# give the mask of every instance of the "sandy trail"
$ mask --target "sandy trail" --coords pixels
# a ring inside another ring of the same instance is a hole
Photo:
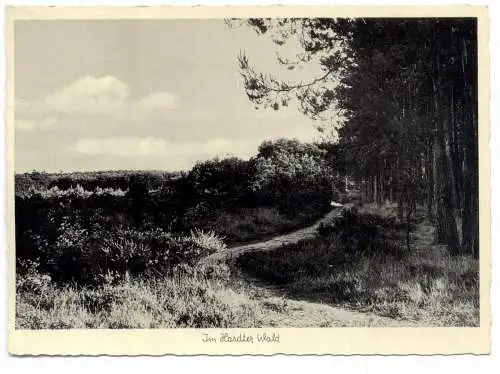
[[[417,324],[412,321],[398,320],[373,314],[350,310],[345,308],[306,300],[298,300],[290,298],[278,287],[266,284],[243,273],[232,266],[234,273],[234,290],[245,288],[245,294],[251,295],[251,299],[260,303],[264,312],[259,316],[259,320],[266,326],[285,327],[367,327],[372,326],[411,327]],[[310,226],[296,231],[259,242],[227,248],[208,257],[204,261],[228,261],[234,265],[235,259],[245,252],[274,250],[288,244],[294,244],[301,240],[313,238],[320,224],[342,214],[343,210],[349,208],[352,204],[339,208],[335,208],[322,218]]]
[[[213,254],[206,259],[209,260],[216,260],[233,259],[246,252],[258,250],[261,251],[277,249],[278,248],[288,244],[293,244],[305,239],[310,239],[314,237],[318,228],[323,222],[327,222],[331,220],[335,217],[341,215],[343,210],[348,208],[352,205],[346,205],[345,208],[338,208],[334,209],[312,225],[308,227],[297,230],[287,234],[279,235],[270,239],[259,242],[231,247]]]

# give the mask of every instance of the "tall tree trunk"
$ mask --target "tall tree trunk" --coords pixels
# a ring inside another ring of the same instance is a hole
[[[387,164],[387,169],[386,173],[387,177],[386,194],[388,201],[392,203],[394,201],[393,186],[393,171],[392,162],[390,158],[389,157]]]
[[[448,115],[448,113],[443,113],[440,123],[443,128],[442,135],[442,141],[444,152],[445,165],[443,171],[446,176],[446,187],[445,191],[450,195],[446,197],[449,204],[448,210],[452,213],[454,229],[449,228],[455,232],[456,232],[457,244],[456,250],[451,250],[461,252],[461,238],[458,234],[458,230],[463,228],[460,225],[461,221],[461,217],[459,208],[460,204],[458,195],[457,176],[455,172],[458,160],[454,157],[453,150],[454,147],[452,137],[452,128],[451,119]],[[445,96],[442,94],[441,107],[443,107],[446,102]],[[450,232],[448,235],[456,236]],[[450,219],[450,224],[452,224]]]
[[[434,216],[434,206],[435,198],[434,200],[435,193],[434,188],[435,190],[434,174],[435,170],[433,146],[433,139],[430,135],[427,141],[427,145],[426,149],[427,153],[426,164],[427,198],[427,213],[428,217],[433,218]]]
[[[463,135],[464,163],[463,170],[464,174],[463,193],[464,191],[462,230],[462,239],[464,251],[473,255],[477,258],[479,257],[479,218],[478,211],[479,207],[478,152],[478,141],[477,98],[477,92],[474,84],[469,85],[467,77],[468,57],[467,45],[465,39],[462,37],[461,65],[462,69],[464,105],[464,115],[465,119]]]
[[[446,243],[451,254],[456,254],[460,253],[457,229],[453,204],[453,182],[450,173],[450,164],[447,142],[447,120],[444,110],[440,110],[440,104],[444,106],[445,100],[442,100],[443,87],[441,86],[440,65],[439,53],[437,56],[437,79],[433,79],[435,120],[436,137],[435,146],[435,153],[437,168],[437,179],[435,179],[438,194],[436,199],[437,209],[436,221],[437,225],[437,242]]]
[[[397,157],[396,168],[396,176],[395,180],[396,184],[396,192],[397,206],[397,210],[398,220],[402,223],[404,219],[403,215],[404,213],[404,208],[403,187],[401,182],[402,166],[402,157],[400,152]]]
[[[441,153],[441,149],[439,144],[438,135],[434,136],[432,153],[433,167],[433,202],[434,202],[432,215],[434,219],[436,229],[435,236],[435,243],[444,243],[446,239],[445,225],[443,220],[441,219],[443,215],[441,211],[442,211],[442,207],[440,205],[440,189],[443,182],[441,181],[442,177],[440,174],[440,169],[439,165],[442,157]]]

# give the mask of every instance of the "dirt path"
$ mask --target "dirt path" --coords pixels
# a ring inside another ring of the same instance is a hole
[[[294,244],[301,240],[313,238],[315,235],[317,230],[321,223],[330,221],[333,218],[341,214],[343,208],[335,208],[326,215],[311,226],[286,234],[280,235],[264,241],[260,242],[230,247],[222,251],[220,251],[208,257],[207,260],[215,260],[234,259],[242,254],[246,252],[257,250],[261,251],[266,250],[273,250],[288,244]],[[347,209],[349,206],[345,205]]]
[[[233,266],[234,280],[232,287],[238,294],[242,291],[254,303],[258,303],[261,312],[257,319],[264,326],[287,327],[358,327],[381,326],[392,326],[407,327],[417,325],[411,321],[402,321],[376,315],[372,313],[365,313],[351,310],[341,307],[337,307],[322,303],[293,299],[285,295],[279,287],[266,284],[243,273]],[[234,264],[235,259],[242,254],[251,251],[273,250],[287,244],[292,244],[305,239],[313,238],[320,224],[340,215],[344,209],[350,207],[347,205],[343,208],[335,208],[311,226],[261,242],[227,248],[208,257],[205,261],[228,261]]]

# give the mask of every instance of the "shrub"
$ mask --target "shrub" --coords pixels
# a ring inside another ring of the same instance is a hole
[[[335,237],[341,247],[347,252],[354,256],[364,255],[387,256],[399,259],[406,255],[406,249],[398,240],[397,231],[398,227],[393,217],[385,217],[374,214],[362,214],[356,208],[352,209],[344,209],[341,215],[336,217],[330,221],[320,225],[318,229],[318,234],[323,237],[328,238]]]
[[[280,139],[274,142],[264,142],[259,148],[259,154],[251,161],[255,164],[256,176],[252,186],[259,199],[265,203],[277,206],[281,212],[289,217],[293,217],[300,214],[309,215],[322,214],[327,208],[328,202],[331,197],[331,174],[325,156],[325,151],[313,144],[307,144],[292,140]]]
[[[222,210],[208,211],[204,214],[191,212],[184,216],[185,226],[192,229],[202,228],[223,236],[228,243],[240,243],[255,239],[262,239],[266,236],[279,234],[296,227],[304,223],[299,216],[293,219],[286,217],[275,208],[269,207],[261,207],[257,208],[246,208],[236,212],[230,212]]]
[[[184,229],[190,231],[194,229],[199,227],[206,228],[210,228],[210,222],[214,220],[215,212],[206,202],[201,202],[196,205],[187,209],[184,213],[181,219],[182,224]]]
[[[16,271],[16,292],[31,292],[40,293],[50,285],[51,281],[51,277],[47,274],[43,274],[40,270],[40,266],[39,262],[29,260],[19,261]]]
[[[268,237],[285,233],[300,227],[310,224],[315,220],[320,218],[319,211],[311,212],[305,212],[292,216],[288,216],[283,213],[276,207],[267,207],[243,208],[236,212],[221,210],[212,210],[200,203],[197,207],[188,210],[182,218],[184,230],[195,230],[198,228],[205,230],[212,231],[225,238],[226,242],[231,244],[248,242],[254,240],[263,240]]]
[[[160,229],[138,230],[126,227],[113,227],[105,229],[97,223],[92,224],[89,228],[85,228],[78,222],[66,223],[61,224],[58,235],[53,246],[43,248],[40,254],[42,270],[50,274],[55,281],[66,282],[71,280],[81,283],[97,284],[102,283],[112,283],[130,276],[141,274],[151,275],[168,274],[176,265],[183,264],[194,266],[201,258],[205,257],[218,250],[225,248],[225,244],[212,232],[206,233],[199,231],[193,232],[191,236],[175,236]]]
[[[306,273],[312,277],[319,276],[328,272],[333,262],[340,263],[342,260],[334,255],[340,254],[340,251],[332,251],[332,247],[324,241],[317,239],[301,241],[295,244],[286,245],[274,251],[268,251],[250,252],[244,253],[237,258],[237,262],[238,266],[249,273],[274,284],[287,284]]]
[[[193,243],[197,246],[205,250],[207,254],[210,254],[221,250],[226,249],[226,245],[220,237],[213,231],[203,232],[205,231],[198,229],[193,230],[195,231],[191,231],[191,235],[190,238]]]
[[[252,163],[233,157],[222,159],[217,158],[198,163],[191,170],[186,179],[193,189],[195,205],[201,202],[205,204],[211,209],[222,209],[231,210],[240,207],[244,207],[252,203],[252,195],[250,186],[254,178],[255,171]]]
[[[137,176],[134,176],[130,182],[130,187],[128,192],[127,197],[130,202],[130,210],[133,221],[136,226],[139,226],[143,221],[145,216],[148,211],[148,192],[149,190],[146,178]]]

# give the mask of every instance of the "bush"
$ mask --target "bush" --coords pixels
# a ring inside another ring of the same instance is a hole
[[[51,281],[51,277],[47,274],[43,274],[40,270],[40,266],[39,262],[35,261],[28,260],[24,260],[19,262],[17,266],[16,273],[16,292],[33,292],[38,293],[42,292],[50,285]]]
[[[328,209],[328,202],[332,195],[331,182],[331,171],[325,157],[325,151],[315,145],[302,143],[295,140],[280,139],[274,142],[264,142],[259,148],[259,154],[251,161],[255,164],[256,174],[252,187],[259,200],[266,204],[277,206],[281,213],[289,217],[300,215],[308,216],[321,214]]]
[[[197,228],[211,229],[211,222],[213,222],[215,215],[215,210],[210,207],[208,203],[204,202],[201,202],[196,205],[187,209],[186,210],[181,218],[181,222],[184,229],[190,231]]]
[[[397,232],[399,226],[397,225],[394,217],[385,217],[374,214],[361,214],[356,208],[343,210],[342,214],[336,217],[329,222],[323,223],[318,227],[318,234],[326,239],[334,237],[338,240],[339,245],[354,256],[364,255],[381,256],[388,256],[394,258],[400,259],[407,254],[404,246],[399,242]]]
[[[191,234],[190,238],[193,243],[197,246],[205,250],[208,255],[221,250],[226,249],[226,245],[220,237],[213,231],[204,232],[204,231],[199,229],[195,229]]]
[[[40,248],[38,255],[41,261],[40,266],[41,270],[49,274],[54,281],[61,282],[75,281],[84,284],[112,283],[130,276],[141,274],[151,275],[168,274],[177,264],[186,264],[192,266],[202,258],[207,256],[216,251],[225,248],[224,242],[213,233],[205,233],[201,231],[193,232],[191,236],[175,236],[160,229],[142,230],[140,231],[126,227],[115,227],[105,229],[97,223],[92,224],[89,228],[85,228],[78,222],[63,222],[59,229],[54,245]]]
[[[193,194],[194,206],[203,203],[209,210],[216,209],[222,209],[231,210],[252,205],[253,201],[252,192],[250,187],[256,174],[252,163],[233,157],[229,158],[221,159],[217,158],[197,163],[191,170],[186,178],[191,187]]]
[[[340,216],[335,217],[329,222],[321,224],[318,229],[318,234],[315,239],[301,241],[297,243],[284,246],[275,251],[269,252],[246,253],[239,257],[237,261],[240,267],[265,280],[278,284],[287,284],[304,275],[313,278],[330,274],[332,269],[338,269],[366,259],[382,259],[386,261],[397,261],[409,255],[397,236],[395,221],[391,218],[387,218],[374,214],[361,214],[355,209],[345,209]]]
[[[236,212],[230,212],[223,210],[210,210],[201,203],[195,208],[187,211],[183,218],[184,227],[192,231],[201,228],[220,235],[224,237],[228,243],[239,243],[257,239],[262,239],[267,236],[272,235],[279,234],[305,223],[301,220],[288,218],[283,215],[275,208],[268,208],[264,207],[254,208],[246,208]]]
[[[237,258],[238,266],[249,273],[274,284],[288,284],[301,275],[306,273],[312,277],[321,275],[329,271],[331,265],[335,262],[337,264],[341,262],[341,258],[336,256],[342,253],[340,251],[336,251],[324,241],[317,239],[301,241],[295,244],[286,245],[274,251],[245,252]]]

